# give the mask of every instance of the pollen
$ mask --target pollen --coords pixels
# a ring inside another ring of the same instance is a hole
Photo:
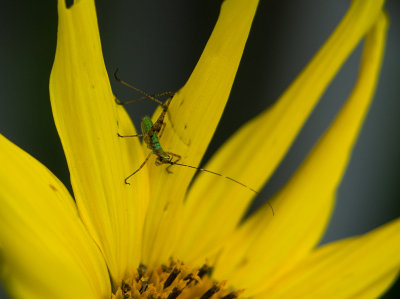
[[[113,295],[111,299],[137,299],[141,298],[152,299],[192,299],[196,298],[203,299],[230,299],[239,298],[241,291],[237,291],[227,288],[225,281],[219,282],[215,281],[211,278],[212,268],[205,264],[201,267],[193,270],[179,261],[175,261],[171,259],[167,265],[162,265],[150,271],[145,265],[141,264],[131,278],[124,280]]]

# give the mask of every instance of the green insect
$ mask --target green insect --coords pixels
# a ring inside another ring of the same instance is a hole
[[[166,171],[170,172],[169,168],[174,164],[181,158],[181,156],[170,152],[165,152],[160,145],[159,139],[162,135],[166,124],[164,121],[165,115],[166,115],[174,94],[173,92],[165,92],[153,95],[148,94],[141,90],[120,79],[117,74],[118,68],[114,74],[115,79],[122,84],[130,88],[143,95],[143,97],[128,101],[122,102],[116,99],[116,103],[120,105],[124,105],[145,99],[149,99],[157,103],[162,107],[162,112],[154,124],[149,116],[144,116],[141,122],[141,126],[142,134],[128,135],[121,136],[118,132],[118,136],[123,138],[128,137],[142,137],[147,146],[151,151],[139,168],[127,177],[125,179],[125,183],[129,184],[128,180],[139,171],[143,168],[153,153],[157,158],[155,162],[157,166],[164,164],[169,164]],[[154,97],[157,96],[164,96],[168,94],[169,98],[164,103]],[[175,157],[176,159],[173,163],[172,159]]]
[[[123,102],[119,101],[116,97],[115,101],[119,105],[126,105],[140,100],[147,99],[151,100],[157,103],[162,107],[162,112],[154,124],[149,116],[144,116],[141,122],[141,128],[142,134],[128,135],[121,135],[117,133],[118,136],[122,138],[129,137],[142,137],[147,146],[151,151],[147,156],[142,164],[131,174],[125,178],[125,183],[129,185],[131,184],[127,181],[142,169],[153,154],[157,156],[155,163],[157,166],[165,164],[169,166],[165,169],[170,173],[172,172],[168,169],[174,165],[182,166],[205,172],[219,176],[227,179],[246,188],[254,193],[258,195],[258,191],[233,178],[210,170],[177,162],[181,159],[180,155],[170,152],[164,151],[160,143],[160,139],[163,133],[166,124],[164,121],[165,115],[167,114],[169,106],[173,98],[174,94],[173,92],[167,92],[151,95],[139,89],[120,79],[117,74],[118,72],[118,68],[114,74],[115,79],[120,83],[130,88],[143,95],[143,97],[136,99]],[[164,103],[155,97],[166,96],[166,95],[170,97]],[[271,205],[267,202],[271,209],[274,216],[274,211]]]

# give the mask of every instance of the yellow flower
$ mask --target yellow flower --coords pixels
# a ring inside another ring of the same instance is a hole
[[[149,298],[212,298],[248,297],[257,298],[373,298],[384,292],[398,275],[400,264],[400,218],[367,234],[316,247],[325,229],[334,205],[336,191],[374,92],[384,48],[387,20],[382,8],[383,0],[355,0],[333,34],[305,69],[274,105],[241,128],[214,156],[205,168],[228,175],[257,189],[261,188],[280,162],[325,89],[356,45],[365,37],[363,56],[358,80],[348,100],[332,124],[288,183],[271,201],[275,214],[265,205],[244,221],[240,222],[254,194],[244,187],[206,173],[200,173],[190,185],[194,172],[186,167],[173,166],[173,174],[168,174],[162,166],[154,166],[154,156],[126,185],[124,179],[141,164],[149,150],[135,138],[119,138],[117,134],[135,134],[135,129],[123,107],[116,105],[103,60],[93,0],[80,0],[67,10],[63,0],[59,0],[59,21],[57,51],[50,81],[50,94],[54,118],[69,166],[74,196],[74,200],[60,181],[41,164],[1,135],[0,140],[1,189],[0,236],[1,277],[9,294],[16,298],[120,298],[129,294]],[[258,2],[254,0],[224,0],[215,29],[194,71],[185,86],[173,97],[161,142],[166,149],[182,156],[182,163],[198,165],[215,130],[229,95]],[[158,108],[154,120],[161,113]]]

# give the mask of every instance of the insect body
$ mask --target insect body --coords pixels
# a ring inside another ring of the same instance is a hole
[[[165,152],[162,148],[160,144],[158,134],[157,136],[157,131],[154,131],[154,125],[149,117],[145,116],[142,120],[141,124],[142,130],[143,139],[149,149],[151,149],[153,154],[157,155],[156,164],[158,165],[165,164],[169,164],[172,160],[174,156],[180,159],[180,156],[169,152]]]
[[[145,99],[149,99],[157,103],[162,107],[162,112],[154,124],[149,116],[144,116],[141,122],[141,126],[142,134],[130,135],[125,135],[123,136],[118,133],[116,134],[120,137],[142,137],[147,146],[151,151],[141,165],[131,174],[125,178],[125,183],[129,185],[131,184],[127,181],[142,169],[150,158],[152,154],[156,155],[155,163],[157,166],[165,164],[170,165],[165,169],[170,173],[172,172],[168,169],[174,165],[182,166],[205,172],[219,176],[227,179],[246,188],[256,194],[260,193],[254,189],[235,179],[210,170],[177,162],[181,159],[180,155],[170,152],[164,151],[160,143],[159,139],[162,135],[166,124],[164,121],[165,115],[167,114],[169,106],[172,100],[174,93],[170,92],[166,92],[154,95],[150,95],[136,88],[124,81],[120,80],[117,74],[118,68],[114,74],[117,81],[143,95],[143,97],[129,101],[122,102],[116,99],[116,104],[123,105]],[[168,94],[169,98],[163,103],[154,96],[164,96]],[[274,211],[271,205],[267,202],[270,207],[274,216]]]
[[[162,107],[162,112],[154,124],[149,116],[144,116],[141,122],[141,126],[142,134],[128,135],[121,135],[117,133],[118,136],[123,138],[128,137],[142,137],[147,146],[152,152],[149,153],[144,161],[137,170],[125,178],[125,183],[129,185],[129,179],[143,168],[151,156],[151,154],[155,154],[157,156],[156,165],[167,164],[167,161],[172,161],[173,157],[177,157],[177,162],[181,157],[176,154],[163,151],[158,138],[162,136],[166,124],[164,121],[165,115],[167,114],[169,106],[172,100],[174,93],[170,92],[165,92],[154,95],[150,95],[122,80],[117,76],[118,68],[114,74],[115,79],[122,84],[136,91],[144,96],[140,98],[128,101],[122,102],[115,98],[116,103],[119,105],[124,105],[145,99],[149,99],[157,103]],[[164,96],[168,94],[169,98],[164,103],[153,96]],[[166,171],[170,172],[168,166]]]
[[[181,156],[170,152],[165,152],[160,145],[158,133],[162,135],[166,123],[159,119],[164,117],[163,113],[157,120],[155,124],[151,121],[150,117],[146,116],[142,119],[141,124],[142,134],[136,135],[123,136],[119,135],[121,137],[138,137],[142,136],[143,140],[146,144],[148,148],[152,150],[147,156],[143,163],[139,167],[139,168],[127,177],[125,179],[125,183],[129,184],[128,180],[139,171],[143,168],[151,156],[153,154],[157,156],[155,163],[158,166],[164,164],[169,164],[166,171],[170,172],[169,167],[175,164],[180,160]],[[175,156],[177,158],[175,162],[172,161]],[[164,116],[166,111],[163,110]]]

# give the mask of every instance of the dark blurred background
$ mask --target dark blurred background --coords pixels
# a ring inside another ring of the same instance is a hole
[[[96,2],[105,61],[110,77],[116,68],[120,67],[120,76],[125,80],[150,93],[169,90],[176,91],[183,86],[199,58],[216,21],[221,1],[209,0],[130,1],[102,1]],[[0,50],[0,132],[42,162],[70,188],[68,171],[58,136],[52,119],[48,89],[48,82],[56,46],[57,20],[56,0],[26,1],[3,1],[0,16],[1,45]],[[324,0],[283,1],[261,0],[227,107],[206,156],[205,160],[242,124],[273,103],[308,62],[334,29],[349,6],[349,0],[330,1]],[[336,209],[323,243],[366,232],[400,216],[400,188],[397,183],[400,175],[400,116],[400,102],[398,98],[400,93],[400,1],[388,0],[386,7],[391,20],[385,59],[375,99],[356,146],[349,167],[339,190]],[[263,197],[270,196],[284,184],[321,134],[329,125],[351,90],[357,76],[361,47],[357,47],[325,94],[289,153],[262,193]],[[134,120],[137,125],[142,116],[153,111],[155,106],[145,101],[129,108],[135,110]],[[114,92],[120,99],[131,99],[135,94],[111,80]],[[400,286],[398,282],[383,298],[400,298]],[[6,298],[0,289],[0,298]]]

